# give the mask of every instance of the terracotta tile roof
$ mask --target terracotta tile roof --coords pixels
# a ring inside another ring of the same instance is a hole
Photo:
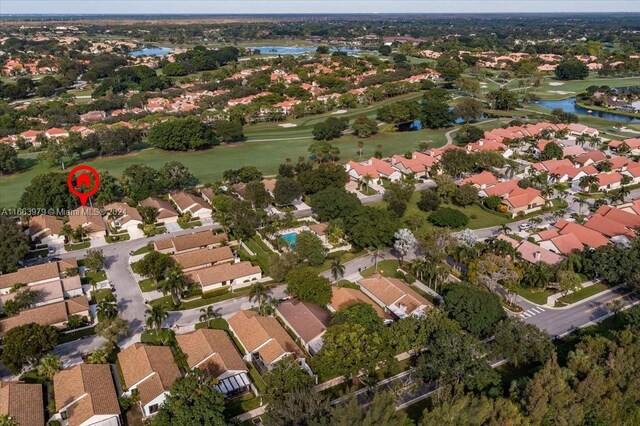
[[[398,279],[384,277],[380,275],[371,276],[373,277],[361,279],[358,283],[369,292],[387,306],[398,305],[407,307],[406,314],[412,314],[419,306],[424,305],[429,309],[433,306],[431,303],[412,289],[407,285]]]
[[[175,336],[178,344],[187,357],[189,367],[193,368],[202,362],[207,359],[214,364],[217,376],[222,374],[227,371],[247,371],[247,368],[234,344],[228,334],[223,330],[216,330],[204,328],[193,332]]]
[[[629,229],[624,225],[603,216],[596,214],[590,217],[584,225],[587,228],[597,231],[606,236],[611,237],[622,235],[625,235],[632,238],[636,235],[634,231]]]
[[[625,157],[613,157],[607,160],[607,161],[611,164],[612,170],[619,170],[632,163],[633,162],[629,159]]]
[[[603,161],[607,159],[606,155],[601,151],[596,150],[592,150],[585,153],[577,157],[575,160],[578,163],[583,164],[590,160],[597,163],[598,162]]]
[[[69,426],[79,426],[95,415],[120,415],[120,410],[110,366],[106,364],[79,364],[70,369],[61,371],[55,374],[53,381],[56,407],[58,411],[72,403],[68,410],[68,418]]]
[[[562,254],[567,255],[575,250],[582,251],[584,248],[584,246],[576,236],[574,233],[568,233],[570,234],[560,235],[549,240]]]
[[[44,230],[48,230],[47,235],[62,235],[63,222],[59,219],[54,216],[46,215],[38,215],[40,216],[35,216],[30,219],[28,224],[29,226],[29,232],[31,236],[32,236]]]
[[[542,167],[543,170],[547,170],[550,173],[554,173],[555,170],[561,167],[566,166],[573,167],[573,163],[567,159],[556,160],[558,159],[554,159],[550,160],[546,160],[539,163],[535,163]]]
[[[277,179],[273,178],[269,178],[271,179],[263,179],[262,182],[263,183],[266,190],[272,194],[275,189],[276,183],[277,183]]]
[[[357,303],[366,303],[373,307],[379,317],[383,319],[391,319],[391,316],[386,312],[377,304],[363,293],[360,290],[346,287],[332,287],[332,293],[331,306],[338,312],[350,305]]]
[[[555,237],[559,236],[559,234],[557,230],[552,228],[553,229],[549,229],[542,231],[541,231],[537,234],[541,240],[548,240]]]
[[[204,199],[211,201],[215,195],[215,194],[212,188],[204,188],[200,191]]]
[[[303,353],[286,331],[278,322],[275,318],[260,316],[256,312],[243,310],[236,313],[227,320],[229,324],[236,336],[248,352],[252,353],[258,351],[264,362],[269,364],[277,360],[284,355],[288,353],[293,353],[299,357],[303,357]]]
[[[227,246],[210,249],[203,249],[180,254],[174,255],[170,257],[184,269],[188,269],[200,266],[204,266],[220,262],[233,261],[234,257],[231,249]]]
[[[182,212],[187,211],[196,212],[202,209],[207,209],[211,210],[211,207],[207,204],[205,200],[195,195],[182,191],[169,194],[169,197],[175,202],[178,207]]]
[[[508,194],[515,189],[518,188],[518,180],[509,180],[507,181],[501,182],[491,187],[485,189],[484,192],[489,196],[503,196]]]
[[[136,208],[130,206],[125,203],[119,202],[115,202],[104,206],[104,210],[113,210],[118,212],[118,216],[120,224],[124,224],[132,220],[138,221],[142,222],[142,218],[140,214]]]
[[[0,381],[0,414],[9,416],[19,424],[25,426],[41,426],[45,424],[44,413],[43,389],[41,384],[29,384],[18,382]]]
[[[606,218],[623,225],[632,228],[640,228],[640,215],[631,213],[623,210],[606,205],[602,205],[595,213]]]
[[[87,207],[80,207],[79,209],[73,210],[69,216],[69,225],[74,229],[81,225],[84,228],[90,233],[104,231],[106,230],[106,225],[98,209]]]
[[[541,191],[533,188],[527,188],[523,189],[518,187],[509,193],[507,197],[504,201],[509,204],[515,208],[527,206],[537,200],[537,205],[544,204],[544,200],[541,196]]]
[[[598,181],[598,185],[602,187],[603,186],[611,185],[612,184],[621,182],[622,178],[621,174],[617,172],[612,172],[610,173],[601,173],[597,175]]]
[[[17,315],[0,320],[0,335],[3,335],[12,328],[31,323],[37,323],[43,325],[54,325],[63,323],[67,321],[69,315],[83,313],[88,310],[88,299],[84,296],[76,296],[76,297],[62,301],[24,310]]]
[[[144,379],[137,387],[140,393],[141,401],[144,405],[165,391],[169,390],[176,379],[181,376],[180,372],[176,364],[170,348],[166,346],[152,346],[139,343],[135,343],[118,354],[118,359],[123,375],[124,381],[124,385],[127,389]]]
[[[413,173],[419,173],[423,172],[427,169],[431,168],[435,163],[436,159],[430,156],[420,152],[414,152],[411,159],[408,159],[403,156],[399,155],[394,155],[392,158],[392,164],[399,164]]]
[[[153,207],[158,209],[158,220],[179,216],[177,212],[169,202],[154,197],[150,197],[146,199],[139,202],[139,206],[149,207]]]
[[[40,281],[53,280],[60,278],[60,274],[70,268],[77,268],[77,261],[74,259],[67,259],[67,260],[55,262],[51,262],[39,265],[19,269],[15,272],[7,274],[0,274],[0,288],[8,288],[18,283],[23,284],[27,284]]]
[[[586,151],[581,146],[577,145],[569,145],[571,146],[566,146],[562,148],[563,152],[563,157],[574,156],[582,155]]]
[[[603,235],[601,233],[591,229],[579,224],[570,222],[563,226],[559,233],[562,235],[570,234],[574,234],[581,243],[590,247],[596,248],[608,244],[609,240]]]
[[[191,234],[176,237],[171,240],[176,252],[180,252],[185,250],[189,250],[194,248],[205,247],[209,245],[215,245],[227,240],[227,235],[224,233],[218,234],[214,234],[210,231],[202,231]]]
[[[243,261],[238,263],[226,263],[192,271],[187,273],[188,278],[194,282],[198,283],[204,287],[215,284],[259,273],[261,272],[260,266],[254,266],[248,261]]]
[[[563,259],[563,257],[551,251],[523,239],[519,244],[516,250],[520,253],[523,259],[531,263],[537,263],[542,262],[551,265],[559,264]]]
[[[460,183],[461,186],[467,184],[475,184],[479,186],[488,185],[493,185],[498,183],[497,179],[491,172],[487,171],[482,172],[468,177],[462,180]]]
[[[316,305],[310,303],[302,302],[298,300],[289,300],[279,304],[277,311],[285,320],[297,335],[301,337],[304,342],[308,343],[321,336],[326,330],[330,321],[330,316],[328,312]]]

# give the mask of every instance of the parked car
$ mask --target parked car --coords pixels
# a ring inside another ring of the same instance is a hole
[[[533,228],[533,224],[528,222],[524,223],[523,223],[518,226],[518,229],[521,231],[529,230],[529,229]]]

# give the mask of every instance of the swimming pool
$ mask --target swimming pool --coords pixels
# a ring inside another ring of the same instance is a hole
[[[297,233],[293,232],[285,234],[279,236],[286,241],[289,245],[290,247],[294,247],[296,243],[297,237]]]

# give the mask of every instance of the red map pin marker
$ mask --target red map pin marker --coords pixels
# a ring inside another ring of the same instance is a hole
[[[85,206],[88,198],[95,194],[99,188],[100,182],[100,177],[97,171],[93,168],[87,165],[80,165],[73,168],[69,173],[67,177],[67,183],[69,191],[80,199],[82,206]],[[76,188],[82,188],[84,189],[89,188],[89,190],[85,192],[81,192]],[[78,172],[82,172],[77,177]],[[93,176],[93,184],[91,178]]]

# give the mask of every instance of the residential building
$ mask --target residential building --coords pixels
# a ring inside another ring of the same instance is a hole
[[[21,426],[44,426],[45,422],[45,416],[43,396],[43,386],[40,384],[29,384],[17,381],[0,381],[0,414],[9,417]]]
[[[358,282],[362,291],[373,300],[381,306],[399,318],[404,318],[411,315],[421,317],[434,307],[431,303],[400,280],[395,278],[388,278],[377,274],[369,278],[363,278]]]
[[[329,325],[330,320],[330,316],[329,312],[318,306],[313,304],[293,299],[280,303],[276,309],[276,316],[280,318],[289,329],[298,337],[301,344],[309,353],[313,355],[318,353],[323,344],[322,337]]]
[[[186,273],[192,271],[217,265],[224,263],[230,263],[234,262],[235,258],[231,249],[227,246],[223,246],[218,248],[204,249],[179,254],[170,256],[174,262],[178,264],[182,267],[182,271]]]
[[[65,240],[65,237],[62,230],[63,230],[64,223],[59,219],[54,216],[48,215],[40,215],[29,218],[27,234],[32,241],[38,241],[43,244],[60,245],[64,244]]]
[[[107,211],[107,219],[111,221],[112,226],[117,229],[121,229],[129,231],[139,229],[139,226],[143,224],[143,221],[141,216],[137,209],[121,202],[115,202],[104,206],[104,210]]]
[[[10,329],[30,323],[36,323],[42,325],[49,325],[58,328],[63,328],[71,315],[76,315],[82,317],[90,318],[89,309],[89,303],[87,297],[82,295],[32,308],[23,310],[19,314],[9,317],[0,320],[0,335],[6,334]]]
[[[251,390],[252,386],[248,376],[248,369],[230,337],[224,330],[218,330],[203,328],[193,332],[177,335],[176,340],[181,350],[187,357],[187,362],[190,368],[199,368],[218,380],[217,389],[229,397]]]
[[[231,291],[249,286],[262,278],[262,272],[260,266],[253,266],[248,260],[236,263],[224,263],[209,267],[193,270],[186,274],[187,280],[201,286],[203,292],[211,291],[220,288],[224,288],[228,287]]]
[[[211,206],[202,198],[184,191],[169,193],[169,198],[175,203],[180,213],[183,214],[189,213],[192,217],[201,219],[211,218],[212,210]]]
[[[391,164],[382,160],[373,157],[370,159],[360,163],[353,161],[349,161],[344,167],[353,180],[360,180],[367,176],[379,183],[381,183],[382,178],[388,179],[392,181],[397,181],[402,177],[402,173],[398,170],[394,169]]]
[[[90,239],[105,238],[107,227],[101,214],[99,209],[90,207],[80,207],[70,212],[68,216],[68,223],[74,230],[80,227],[82,227]]]
[[[52,417],[64,425],[73,426],[88,426],[92,425],[109,426],[121,426],[120,416],[121,412],[110,366],[109,364],[86,364],[82,363],[71,368],[60,371],[54,375],[53,380],[56,414]]]
[[[376,313],[384,322],[388,322],[392,320],[391,315],[382,309],[380,306],[358,289],[346,287],[338,287],[332,286],[332,298],[330,303],[327,307],[332,312],[339,312],[347,307],[357,303],[365,303],[369,305],[374,309]]]
[[[151,207],[157,209],[158,212],[157,221],[163,223],[163,224],[176,223],[178,218],[178,213],[169,202],[155,197],[150,197],[139,202],[139,205],[145,207]]]
[[[245,361],[252,362],[261,373],[271,369],[275,363],[288,356],[294,356],[304,367],[304,355],[302,351],[275,318],[262,316],[253,311],[243,310],[235,313],[228,320],[230,330],[238,340],[245,354]]]
[[[555,265],[559,263],[563,260],[563,257],[552,251],[526,240],[518,241],[504,234],[500,234],[497,238],[507,242],[519,253],[522,259],[530,263],[545,263],[549,265]]]
[[[595,248],[609,244],[609,239],[599,232],[574,222],[569,222],[563,219],[558,220],[554,226],[558,231],[560,235],[574,234],[583,246]]]
[[[623,176],[618,172],[610,172],[608,173],[600,173],[597,175],[598,183],[597,183],[599,191],[606,191],[612,189],[616,189],[620,187],[622,183]]]
[[[166,346],[152,346],[139,343],[135,343],[118,353],[118,360],[124,381],[123,386],[125,390],[125,395],[130,395],[133,390],[138,391],[140,405],[144,417],[152,416],[158,411],[159,407],[164,401],[173,384],[181,375],[170,348]]]
[[[468,184],[471,184],[479,190],[496,185],[500,182],[497,179],[494,174],[488,171],[483,171],[483,172],[473,175],[461,180],[459,184],[461,186]]]
[[[154,249],[162,253],[177,254],[199,250],[207,248],[212,248],[221,245],[228,240],[227,233],[214,234],[210,231],[201,231],[194,233],[180,236],[168,239],[155,241],[154,244]]]
[[[412,153],[411,159],[407,159],[405,156],[395,155],[391,158],[391,163],[394,168],[406,175],[413,175],[418,178],[426,176],[429,171],[437,161],[435,158],[429,155],[417,151]]]

